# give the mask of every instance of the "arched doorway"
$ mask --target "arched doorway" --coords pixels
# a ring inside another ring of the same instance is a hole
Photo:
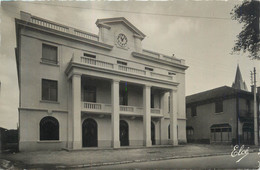
[[[151,122],[151,137],[152,145],[153,145],[157,144],[155,142],[155,126],[153,122]]]
[[[129,146],[129,134],[128,123],[126,121],[122,120],[120,120],[120,145],[123,146]]]
[[[251,145],[254,144],[254,124],[252,123],[244,123],[243,128],[243,144]]]
[[[95,120],[90,118],[89,118],[85,120],[84,121],[82,125],[82,146],[85,147],[95,147],[99,146],[97,144],[97,124]]]

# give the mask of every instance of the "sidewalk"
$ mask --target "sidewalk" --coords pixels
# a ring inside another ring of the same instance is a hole
[[[60,151],[47,151],[27,152],[23,152],[12,154],[0,154],[0,160],[7,160],[12,162],[15,167],[24,168],[49,168],[47,169],[56,168],[73,168],[90,167],[106,165],[119,164],[135,162],[140,162],[161,160],[183,158],[188,158],[202,156],[208,156],[230,154],[233,149],[233,147],[229,145],[210,145],[190,144],[173,147],[173,146],[158,147],[144,148],[134,148],[111,149],[102,150],[100,149],[92,149],[81,151],[71,151],[69,152],[64,150]],[[250,147],[250,152],[258,152],[258,148]],[[1,168],[1,161],[0,166]]]

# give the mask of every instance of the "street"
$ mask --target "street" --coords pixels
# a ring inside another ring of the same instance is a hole
[[[229,155],[216,156],[202,157],[193,158],[175,159],[170,160],[156,161],[137,163],[124,164],[109,166],[105,166],[94,168],[87,168],[90,169],[172,169],[189,168],[196,169],[207,168],[205,169],[214,168],[225,168],[232,169],[243,168],[258,169],[258,161],[260,161],[260,156],[259,158],[258,153],[250,153],[250,154],[243,158],[240,162],[236,163],[236,161],[240,159],[243,156],[232,157]]]

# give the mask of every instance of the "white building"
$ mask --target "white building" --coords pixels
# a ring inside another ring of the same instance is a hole
[[[186,67],[184,60],[143,49],[142,44],[145,35],[127,20],[121,17],[117,18],[100,19],[95,23],[99,29],[99,35],[93,34],[25,13],[21,11],[21,19],[16,19],[18,78],[20,90],[19,123],[20,137],[19,146],[20,150],[59,149],[63,148],[72,149],[80,149],[84,147],[99,147],[103,148],[110,147],[117,148],[121,146],[128,146],[175,145],[181,142],[186,143],[185,88],[185,73]]]

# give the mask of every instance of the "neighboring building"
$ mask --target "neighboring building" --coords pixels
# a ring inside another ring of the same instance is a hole
[[[142,49],[142,41],[146,36],[125,18],[118,18],[98,19],[96,24],[99,29],[99,35],[93,34],[34,16],[28,13],[21,12],[21,19],[16,19],[17,51],[18,74],[20,91],[19,122],[19,150],[59,149],[63,148],[72,149],[80,149],[84,147],[110,147],[117,148],[121,146],[138,146],[165,145],[169,144],[176,145],[180,142],[186,143],[185,72],[187,68],[183,60],[146,50]]]
[[[5,134],[7,133],[4,133],[8,130],[7,129],[0,127],[0,153],[1,153],[4,151],[5,147],[6,139],[6,135]]]
[[[253,103],[254,105],[253,93],[246,91],[247,89],[245,82],[243,81],[239,66],[237,66],[235,81],[232,86],[233,87],[224,86],[203,92],[192,95],[186,97],[187,123],[187,138],[188,142],[209,143],[229,143],[238,144],[242,143],[247,144],[254,144],[254,124]]]

